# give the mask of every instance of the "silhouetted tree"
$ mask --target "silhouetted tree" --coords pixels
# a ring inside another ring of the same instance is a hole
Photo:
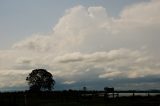
[[[48,91],[51,91],[52,90],[55,84],[55,82],[51,73],[50,73],[45,69],[34,69],[36,70],[32,70],[32,72],[27,76],[26,81],[27,81],[29,86],[30,86],[30,90],[33,91],[50,90]]]
[[[104,91],[107,92],[108,87],[104,87]]]
[[[112,87],[104,87],[104,91],[107,92],[114,92],[114,88]]]
[[[87,87],[84,86],[83,89],[83,91],[87,91]]]

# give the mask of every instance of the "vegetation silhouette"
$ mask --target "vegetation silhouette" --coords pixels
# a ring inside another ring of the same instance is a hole
[[[41,91],[47,91],[45,90],[51,91],[54,87],[55,83],[55,79],[54,81],[52,74],[45,69],[36,69],[32,70],[32,72],[26,77],[26,81],[27,81],[30,88],[30,91],[38,92]]]
[[[21,92],[6,92],[0,93],[0,106],[159,106],[160,102],[160,95],[151,96],[153,95],[147,96],[140,96],[136,95],[134,96],[118,97],[114,97],[116,98],[109,97],[107,98],[101,95],[101,94],[105,93],[105,91],[101,91],[89,90],[85,91],[81,90],[73,90],[55,91],[55,90],[53,91],[34,92],[27,92],[29,91]]]
[[[113,88],[109,87],[104,87],[104,91],[107,92],[114,92],[114,88],[112,87]]]

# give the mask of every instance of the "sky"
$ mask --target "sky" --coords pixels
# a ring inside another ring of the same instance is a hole
[[[84,85],[89,89],[96,89],[103,90],[104,86],[114,87],[117,89],[160,89],[160,57],[159,55],[160,51],[159,47],[160,31],[160,17],[159,13],[160,7],[160,0],[78,0],[33,0],[35,1],[29,0],[25,1],[21,0],[16,0],[12,1],[8,0],[0,0],[0,91],[11,90],[24,90],[29,89],[25,79],[32,70],[38,68],[44,68],[51,72],[56,82],[55,89],[59,90],[68,89],[82,89]]]

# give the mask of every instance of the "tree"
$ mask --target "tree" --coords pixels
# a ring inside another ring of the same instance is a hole
[[[107,92],[114,92],[114,88],[112,87],[104,87],[104,91]]]
[[[53,88],[55,84],[55,82],[51,73],[50,73],[45,69],[34,69],[36,70],[32,70],[32,71],[26,78],[26,82],[27,80],[29,87],[30,85],[30,90],[33,91],[37,91],[46,90],[51,91]]]
[[[83,91],[87,91],[87,87],[84,86],[83,89]]]

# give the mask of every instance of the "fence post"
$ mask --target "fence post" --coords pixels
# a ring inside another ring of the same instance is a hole
[[[24,100],[25,106],[27,106],[27,95],[25,93],[24,98]]]
[[[133,90],[133,98],[135,96],[135,92]]]

